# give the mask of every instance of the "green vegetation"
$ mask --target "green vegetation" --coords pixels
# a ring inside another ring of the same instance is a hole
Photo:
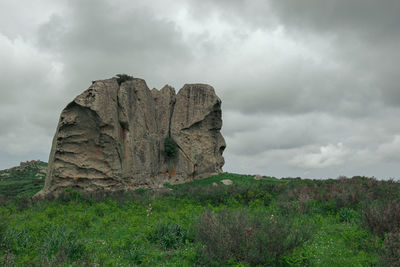
[[[99,192],[89,196],[68,190],[53,202],[33,202],[27,197],[33,194],[31,189],[10,192],[0,203],[0,266],[231,266],[400,266],[400,232],[399,213],[400,183],[392,181],[378,181],[372,178],[358,177],[329,180],[278,179],[264,176],[261,180],[256,180],[251,176],[225,173],[216,176],[180,185],[167,185],[164,190],[138,190],[134,192]],[[233,180],[233,185],[226,186],[221,183],[222,178]]]
[[[169,162],[174,160],[177,158],[178,148],[177,144],[172,138],[168,137],[166,137],[164,141],[164,150],[161,151],[165,159]]]
[[[117,78],[117,82],[120,86],[123,82],[135,79],[131,76],[126,74],[118,74],[116,76]]]
[[[40,190],[44,186],[45,168],[47,167],[47,163],[43,162],[35,162],[34,164],[28,165],[24,168],[13,168],[8,170],[4,170],[0,171],[0,200],[17,196],[20,198],[24,196],[31,196]]]

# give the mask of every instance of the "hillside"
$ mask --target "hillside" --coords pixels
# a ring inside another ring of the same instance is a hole
[[[399,266],[400,258],[397,252],[400,241],[400,205],[398,201],[400,194],[400,183],[391,181],[380,181],[365,177],[342,178],[334,180],[305,180],[298,178],[277,179],[272,177],[257,177],[226,173],[182,185],[167,185],[157,190],[137,190],[133,192],[99,192],[93,195],[82,195],[69,189],[54,201],[32,202],[29,197],[40,189],[40,184],[33,181],[44,181],[35,177],[40,168],[29,167],[18,174],[14,171],[1,171],[10,175],[2,181],[2,190],[9,197],[0,201],[0,266],[237,266]],[[225,179],[232,181],[232,185],[223,185]]]
[[[44,179],[46,175],[47,163],[39,160],[32,160],[34,161],[21,162],[19,166],[3,170],[0,170],[0,199],[5,198],[12,197],[18,195],[27,195],[31,196],[41,189],[44,184]]]

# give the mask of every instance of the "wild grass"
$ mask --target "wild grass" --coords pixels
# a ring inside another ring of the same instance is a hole
[[[165,185],[172,190],[157,191],[139,190],[132,192],[98,192],[92,195],[83,195],[70,189],[53,201],[32,202],[29,197],[35,191],[31,188],[9,191],[0,201],[0,266],[222,266],[400,266],[399,248],[400,244],[399,209],[400,183],[392,181],[379,181],[373,178],[359,177],[326,180],[278,179],[269,176],[256,181],[252,176],[225,173],[220,175],[181,185]],[[234,185],[226,186],[221,183],[222,179],[231,179]],[[16,179],[21,183],[25,179]]]

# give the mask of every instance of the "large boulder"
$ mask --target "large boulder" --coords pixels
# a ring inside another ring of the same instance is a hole
[[[78,96],[62,111],[53,142],[49,160],[49,165],[44,188],[34,197],[39,198],[57,196],[67,188],[72,188],[83,192],[131,190],[138,188],[155,188],[165,183],[181,183],[221,173],[224,162],[222,155],[226,145],[220,131],[222,125],[221,114],[221,101],[211,86],[203,84],[186,84],[176,96],[174,88],[166,86],[160,90],[154,89],[150,91],[143,79],[132,78],[122,81],[116,78],[95,81],[88,89]],[[167,136],[176,142],[177,156],[172,159],[164,157],[164,141]]]

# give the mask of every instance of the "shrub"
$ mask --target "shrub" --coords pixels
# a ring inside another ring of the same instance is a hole
[[[176,188],[168,193],[168,194],[180,199],[183,198],[189,198],[204,204],[220,205],[221,204],[228,204],[232,199],[239,203],[247,205],[251,202],[257,200],[261,201],[267,206],[271,201],[282,189],[276,184],[234,184],[230,186],[215,186],[209,185],[205,186],[201,185],[184,185]]]
[[[366,227],[368,228],[382,239],[383,239],[385,233],[400,231],[400,204],[397,200],[393,200],[389,201],[376,202],[369,205],[365,205],[363,209],[363,220]]]
[[[133,77],[126,74],[118,74],[116,75],[118,84],[121,85],[123,82],[135,79]]]
[[[94,200],[93,199],[91,195],[85,194],[77,191],[71,188],[68,188],[57,197],[57,201],[60,203],[66,203],[75,201],[76,202],[80,202],[93,203]]]
[[[378,181],[374,178],[358,177],[359,176],[351,178],[341,178],[334,180],[315,180],[311,183],[307,180],[302,180],[298,181],[291,179],[286,179],[292,182],[288,184],[286,192],[279,197],[280,199],[285,201],[289,200],[292,201],[297,200],[301,202],[302,200],[307,199],[315,200],[321,203],[324,210],[329,213],[335,213],[344,207],[355,209],[361,202],[371,200],[369,199],[382,200],[392,200],[400,198],[400,183],[392,181]]]
[[[4,217],[2,216],[0,216],[0,250],[4,247],[6,247],[5,240],[4,241],[5,234],[7,227],[6,221]]]
[[[390,232],[385,236],[384,245],[385,248],[382,257],[384,262],[385,262],[390,266],[400,266],[400,232]]]
[[[176,249],[186,243],[186,241],[189,241],[188,231],[179,224],[173,223],[166,223],[165,222],[157,224],[153,232],[151,232],[148,236],[149,241],[159,244],[163,249]]]
[[[355,211],[356,210],[351,209],[344,207],[346,208],[341,208],[337,214],[337,216],[340,222],[349,223],[355,223],[359,221],[360,214]]]
[[[166,160],[169,161],[176,159],[178,150],[177,144],[172,138],[168,137],[166,137],[164,141],[164,150],[161,151]]]
[[[32,206],[33,202],[31,197],[30,196],[25,194],[20,194],[22,195],[18,195],[13,198],[12,201],[17,208],[21,211],[28,209]]]
[[[149,202],[149,198],[153,196],[154,192],[148,189],[139,188],[138,190],[132,191],[119,190],[115,191],[97,191],[92,193],[86,197],[88,203],[95,202],[102,202],[107,200],[116,202],[120,205],[126,204],[128,202],[134,201],[139,203],[146,204]]]
[[[205,211],[197,224],[195,228],[196,238],[203,245],[199,253],[202,264],[209,265],[214,262],[223,265],[233,261],[240,262],[252,265],[277,265],[284,255],[290,252],[296,247],[304,243],[311,236],[311,227],[308,225],[297,225],[293,217],[283,216],[275,216],[272,214],[257,212],[251,213],[245,209],[236,211],[232,210],[224,209],[217,213],[209,211]]]

